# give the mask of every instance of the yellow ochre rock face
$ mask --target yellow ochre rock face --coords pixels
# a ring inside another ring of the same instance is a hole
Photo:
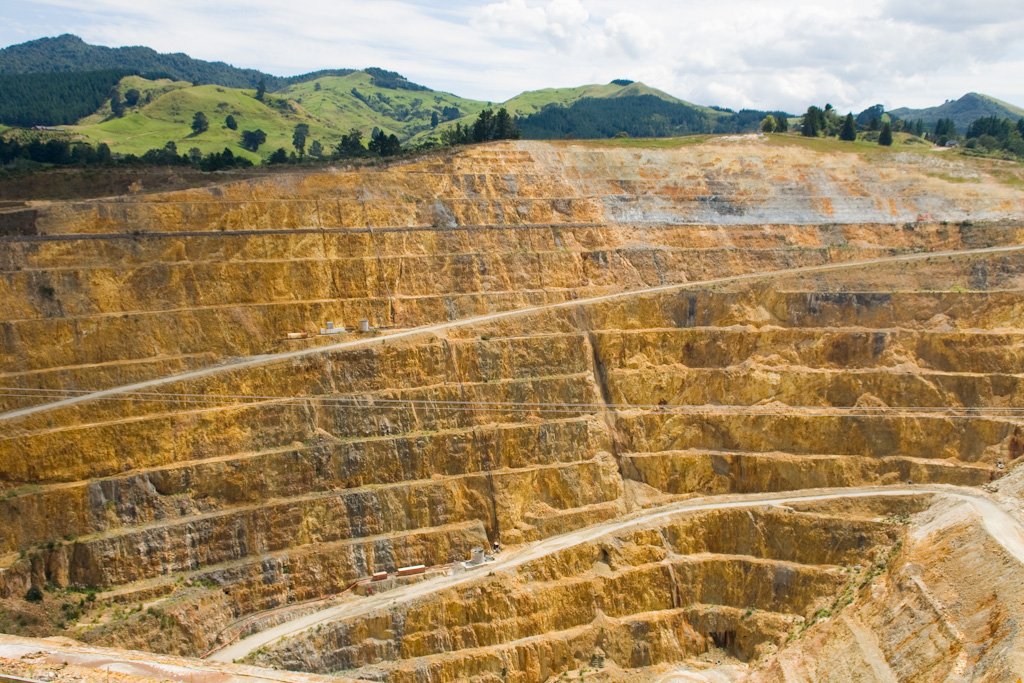
[[[0,248],[0,630],[194,657],[214,649],[259,665],[385,681],[541,681],[571,673],[607,680],[656,680],[724,662],[760,680],[896,680],[999,679],[1017,660],[981,653],[971,629],[986,618],[1000,647],[1015,649],[1020,605],[960,587],[980,562],[996,596],[1010,595],[996,557],[1002,550],[964,493],[1015,507],[1024,429],[1015,407],[1024,406],[1024,193],[974,160],[931,152],[864,155],[828,153],[752,136],[661,149],[580,143],[498,142],[380,166],[285,173],[164,194],[36,204]],[[441,575],[495,540],[507,547],[493,568]],[[372,574],[421,563],[432,568],[426,576],[346,590]],[[985,552],[944,556],[935,548],[978,541]],[[914,655],[900,632],[935,645]],[[812,500],[783,493],[828,490]],[[331,322],[344,333],[318,335]]]

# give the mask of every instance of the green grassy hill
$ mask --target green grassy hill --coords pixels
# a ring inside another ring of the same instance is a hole
[[[336,127],[338,136],[356,127],[367,133],[377,127],[404,140],[411,138],[420,133],[430,133],[432,114],[436,112],[441,119],[445,108],[457,108],[463,117],[473,118],[486,107],[486,103],[463,98],[447,93],[429,90],[411,90],[384,88],[374,85],[374,78],[363,70],[343,77],[326,77],[288,87],[273,96],[289,98],[297,102],[312,115]]]
[[[229,149],[256,162],[280,146],[292,152],[292,137],[296,124],[303,123],[309,126],[307,148],[317,139],[326,147],[336,145],[342,135],[354,128],[360,129],[367,138],[375,126],[405,141],[418,133],[431,131],[431,115],[436,111],[440,117],[446,107],[453,107],[468,118],[474,117],[486,104],[435,91],[381,88],[375,85],[373,77],[365,72],[356,72],[345,76],[327,76],[292,86],[275,93],[266,93],[262,103],[255,98],[256,90],[210,85],[195,86],[183,81],[160,80],[154,81],[135,76],[125,77],[117,87],[122,94],[132,89],[140,91],[139,104],[128,108],[124,117],[113,119],[109,100],[93,114],[66,128],[95,143],[104,142],[116,153],[138,155],[173,141],[181,154],[196,146],[203,154]],[[268,139],[256,154],[241,148],[241,131],[263,129]],[[196,111],[204,112],[209,122],[209,129],[198,135],[192,134],[191,123]],[[228,114],[236,118],[237,130],[227,128],[225,121]]]
[[[639,82],[633,82],[625,85],[614,83],[599,85],[589,85],[566,88],[552,88],[525,92],[509,100],[502,105],[511,113],[520,116],[524,116],[538,112],[550,103],[567,107],[584,98],[607,98],[651,95],[670,102],[676,103],[691,104]],[[697,107],[709,113],[715,113],[713,109],[706,107]]]
[[[711,121],[729,115],[716,109],[692,104],[639,82],[618,81],[606,84],[594,84],[574,87],[542,89],[524,92],[502,103],[485,105],[494,110],[504,107],[514,116],[525,117],[539,112],[549,105],[555,105],[568,108],[584,99],[599,99],[630,98],[650,95],[670,103],[685,105],[701,112]],[[483,103],[477,103],[478,109],[467,109],[469,115],[447,122],[442,122],[437,129],[418,133],[411,139],[414,143],[422,141],[448,127],[454,127],[457,123],[464,126],[471,125],[480,109],[486,108]]]
[[[992,116],[1016,120],[1024,116],[1024,109],[986,95],[971,92],[957,100],[949,101],[936,107],[920,109],[899,108],[888,112],[894,116],[911,121],[922,119],[926,126],[932,126],[940,119],[949,118],[953,119],[959,132],[963,133],[974,120]]]
[[[310,140],[325,137],[326,128],[292,102],[268,94],[263,103],[255,100],[255,90],[243,90],[211,85],[197,86],[182,82],[150,81],[131,76],[122,81],[119,88],[122,92],[135,88],[151,95],[152,101],[129,108],[125,116],[112,119],[108,102],[95,114],[67,128],[84,136],[94,143],[106,142],[114,153],[141,154],[150,149],[162,147],[169,141],[175,142],[181,154],[195,146],[204,153],[219,152],[226,147],[255,161],[262,157],[247,151],[240,146],[242,131],[260,129],[267,133],[267,140],[260,152],[268,152],[282,146],[291,147],[292,132],[297,123],[310,124]],[[204,112],[209,122],[209,130],[198,135],[193,134],[191,123],[196,111]],[[224,121],[230,113],[237,120],[238,130],[229,130]]]
[[[297,123],[309,125],[307,147],[316,139],[325,147],[335,146],[353,127],[359,129],[367,139],[374,127],[395,135],[404,142],[421,143],[456,123],[470,125],[482,109],[505,107],[512,113],[524,117],[551,104],[569,106],[585,98],[601,99],[652,95],[668,102],[688,104],[641,83],[596,85],[525,92],[503,104],[490,104],[427,89],[416,90],[378,86],[373,75],[362,70],[342,76],[325,76],[265,94],[263,103],[255,99],[255,90],[213,85],[194,86],[187,81],[149,80],[135,75],[123,78],[117,88],[123,94],[133,89],[140,91],[139,101],[120,118],[113,118],[108,100],[95,113],[66,128],[94,143],[107,143],[114,153],[139,155],[173,140],[181,154],[194,147],[204,154],[229,149],[256,162],[281,146],[292,152],[292,134]],[[241,148],[241,131],[260,129],[267,133],[267,141],[256,154]],[[209,130],[194,136],[190,126],[196,111],[204,112],[209,122]],[[723,115],[714,109],[690,105],[712,118]],[[237,130],[229,130],[224,123],[229,113],[237,121]],[[440,125],[432,127],[432,115],[437,113]]]

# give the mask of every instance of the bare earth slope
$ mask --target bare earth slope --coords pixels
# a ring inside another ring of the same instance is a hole
[[[1016,466],[1023,452],[1024,193],[960,162],[928,155],[825,154],[748,137],[662,150],[522,142],[493,144],[377,169],[280,176],[160,195],[38,205],[6,219],[0,251],[0,375],[0,631],[65,636],[92,643],[374,680],[544,680],[570,673],[600,680],[1001,680],[1018,666],[1016,579],[1022,558]],[[497,540],[509,549],[491,567],[453,575],[452,563]],[[416,564],[430,566],[427,577],[370,583],[370,574]],[[329,321],[350,329],[340,336],[316,334]],[[372,331],[351,331],[363,317]]]

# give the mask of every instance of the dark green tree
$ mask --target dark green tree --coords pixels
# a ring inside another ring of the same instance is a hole
[[[481,111],[472,126],[472,137],[474,142],[482,142],[494,139],[494,128],[495,124],[493,111],[489,109]]]
[[[141,95],[139,90],[133,88],[128,90],[124,94],[124,100],[128,107],[134,107],[138,102]]]
[[[219,171],[225,169],[244,167],[251,167],[253,163],[243,157],[235,155],[229,148],[225,148],[222,152],[216,153],[211,153],[202,158],[199,164],[199,168],[203,171],[210,172]]]
[[[267,163],[272,165],[275,164],[282,164],[288,162],[288,152],[282,147],[274,151],[268,159]]]
[[[433,111],[431,115],[431,127],[436,128],[439,123],[439,117],[437,112]]]
[[[341,140],[336,147],[336,156],[340,158],[354,158],[363,156],[367,151],[362,144],[362,134],[358,129],[352,128],[349,133],[342,136]]]
[[[856,128],[854,118],[852,112],[846,116],[839,134],[840,139],[846,141],[852,141],[856,140]]]
[[[456,123],[456,126],[443,129],[440,134],[441,144],[448,146],[453,146],[466,143],[470,141],[470,132],[469,128],[463,128],[461,123]]]
[[[242,132],[242,140],[241,144],[243,148],[253,152],[259,151],[258,149],[266,140],[266,133],[260,129],[253,131],[249,131],[247,130]]]
[[[229,114],[225,119],[225,125],[228,129],[233,130],[237,130],[237,121],[233,115]]]
[[[521,132],[517,127],[513,118],[505,108],[500,108],[494,117],[493,134],[493,139],[501,140],[510,139],[519,139],[521,136]]]
[[[893,136],[891,126],[889,122],[885,122],[882,127],[878,140],[878,144],[884,146],[891,146],[893,143]]]
[[[89,165],[95,165],[97,161],[97,156],[95,151],[90,144],[78,142],[71,145],[71,164],[84,166]]]
[[[209,123],[207,117],[203,112],[195,112],[191,125],[194,134],[198,135],[208,130]]]
[[[385,132],[378,130],[376,134],[372,136],[367,149],[372,153],[382,157],[392,156],[398,153],[401,147],[398,139],[394,134],[388,135]]]
[[[120,93],[116,88],[112,90],[110,101],[111,110],[114,116],[118,118],[123,117],[125,113],[125,107]]]
[[[842,120],[835,109],[830,104],[826,104],[826,106],[822,113],[822,131],[825,136],[838,136],[843,124]]]
[[[936,122],[934,130],[933,141],[939,145],[944,145],[950,140],[957,136],[956,125],[952,118],[942,118]]]
[[[322,143],[318,140],[314,140],[310,146],[309,152],[310,156],[314,157],[319,158],[323,155],[324,149]]]
[[[944,118],[937,121],[934,130],[936,137],[954,137],[957,133],[955,123],[952,118]]]
[[[808,109],[803,118],[801,134],[807,137],[817,137],[822,131],[824,120],[823,112],[817,107],[812,105]]]
[[[266,91],[266,86],[265,82],[262,78],[258,84],[255,97],[258,101],[263,102]]]
[[[176,144],[172,141],[168,141],[162,149],[150,149],[141,156],[139,160],[143,163],[152,165],[169,166],[183,165],[188,163],[188,157],[183,157],[178,155]]]
[[[309,124],[301,123],[295,126],[293,133],[293,146],[298,153],[300,159],[305,153],[306,140],[309,132]]]

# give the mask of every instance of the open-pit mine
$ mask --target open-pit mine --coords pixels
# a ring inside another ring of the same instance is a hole
[[[399,683],[587,681],[762,682],[1014,681],[1024,675],[1024,418],[1024,188],[1019,166],[936,151],[860,154],[817,151],[778,139],[747,135],[664,148],[504,141],[384,165],[275,174],[198,189],[78,201],[29,203],[0,209],[0,633],[0,671],[34,680],[323,683],[350,679]]]

